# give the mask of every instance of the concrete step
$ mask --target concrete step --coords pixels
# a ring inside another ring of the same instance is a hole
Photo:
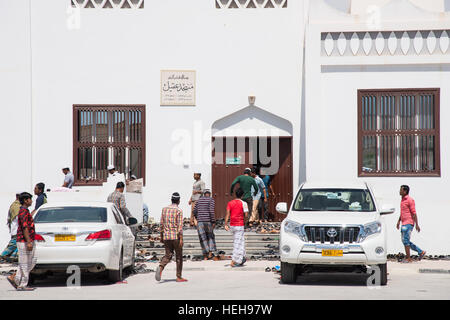
[[[245,243],[247,244],[251,244],[259,246],[274,245],[278,245],[278,240],[269,241],[251,240],[246,240]],[[196,245],[196,244],[200,245],[199,240],[200,239],[183,239],[183,242],[186,246],[187,244]],[[233,244],[233,240],[231,239],[215,239],[216,244]],[[150,241],[136,241],[137,244],[148,245],[150,245]],[[156,245],[160,245],[163,244],[159,241],[151,241]]]
[[[183,250],[183,255],[199,256],[203,255],[202,251],[200,250]],[[246,254],[249,259],[250,257],[251,256],[261,256],[261,251],[257,250],[246,250]],[[156,255],[156,257],[160,258],[164,255],[164,251],[155,251]],[[279,256],[279,252],[275,252],[272,254],[267,254],[263,252],[265,257],[266,256]],[[223,250],[225,253],[225,255],[232,255],[232,250]],[[149,259],[154,255],[149,255],[151,256],[146,256],[145,259]]]
[[[244,236],[245,238],[262,239],[266,238],[277,239],[279,238],[279,234],[272,234],[268,235],[264,234],[261,235],[257,234],[245,234]],[[231,238],[232,240],[233,236],[230,234],[215,234],[216,239],[217,238]],[[196,233],[195,235],[189,234],[183,234],[183,238],[197,238],[198,240],[198,236]],[[146,239],[150,235],[142,234],[138,234],[138,238],[142,238]],[[159,233],[158,235],[155,234],[150,236],[154,237],[159,237]]]
[[[247,252],[248,251],[250,250],[254,251],[265,252],[271,250],[275,252],[279,250],[279,249],[255,247],[246,247]],[[145,250],[145,252],[162,251],[166,250],[163,248],[152,248],[146,247],[148,248],[136,248],[136,250]],[[225,247],[227,246],[216,246],[217,250],[229,250],[233,251],[233,247],[231,246]],[[195,247],[191,248],[187,247],[183,247],[183,251],[188,250],[201,250],[201,247]]]

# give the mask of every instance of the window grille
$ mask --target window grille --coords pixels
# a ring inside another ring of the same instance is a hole
[[[145,178],[145,105],[74,105],[73,110],[74,123],[73,152],[75,183],[79,185],[88,184],[100,184],[108,178],[107,165],[114,165],[119,172],[124,174],[127,180],[134,174],[137,178]]]
[[[395,89],[393,90],[358,90],[358,152],[359,176],[369,176],[373,175],[386,176],[440,176],[440,142],[439,127],[440,89]]]
[[[265,8],[263,9],[272,8],[287,8],[287,0],[215,0],[216,8],[219,9],[236,9]]]
[[[88,9],[144,9],[144,0],[71,0],[71,5],[73,8]]]

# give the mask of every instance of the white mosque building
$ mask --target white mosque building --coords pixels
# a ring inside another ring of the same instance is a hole
[[[372,185],[380,202],[394,204],[398,212],[387,217],[390,254],[402,250],[399,231],[394,228],[399,212],[399,186],[407,183],[415,200],[422,232],[413,237],[429,254],[450,254],[447,227],[450,223],[448,190],[450,186],[450,128],[445,125],[450,115],[450,1],[438,0],[76,0],[0,0],[0,104],[3,115],[0,119],[2,180],[0,191],[0,221],[4,220],[16,190],[32,191],[35,183],[44,182],[49,189],[63,185],[61,168],[69,166],[75,176],[75,189],[97,189],[106,178],[108,165],[114,164],[128,179],[133,175],[144,179],[144,199],[153,218],[158,219],[172,192],[179,191],[185,216],[191,211],[187,203],[191,193],[194,172],[199,172],[216,199],[219,218],[223,213],[232,179],[249,166],[258,165],[273,175],[277,201],[291,201],[301,183],[316,180],[362,180]],[[0,245],[6,245],[9,238],[6,225],[0,224]],[[270,158],[264,157],[265,142],[269,136]],[[244,150],[234,150],[241,140]]]

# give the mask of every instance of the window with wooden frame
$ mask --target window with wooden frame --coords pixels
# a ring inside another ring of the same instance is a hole
[[[440,176],[440,133],[439,129],[440,89],[387,89],[385,90],[358,90],[358,176]]]
[[[107,180],[108,174],[107,165],[114,165],[119,172],[124,174],[127,181],[133,174],[138,178],[145,178],[145,105],[73,105],[73,169],[76,185],[99,185]]]

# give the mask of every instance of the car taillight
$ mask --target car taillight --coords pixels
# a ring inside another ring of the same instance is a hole
[[[40,242],[45,242],[45,239],[40,235],[39,234],[35,234],[34,240]]]
[[[101,231],[89,234],[85,240],[107,240],[111,239],[111,230],[103,230]]]

